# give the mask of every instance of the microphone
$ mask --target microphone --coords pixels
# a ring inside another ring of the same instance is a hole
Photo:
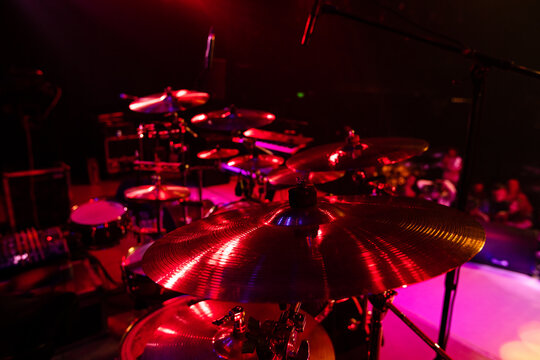
[[[310,39],[314,29],[316,22],[317,19],[320,13],[321,5],[321,1],[319,0],[315,0],[310,14],[307,20],[301,42],[301,45],[307,45]]]
[[[204,67],[207,71],[208,70],[210,69],[212,65],[213,59],[215,40],[215,36],[213,26],[211,26],[208,34],[207,41],[205,55]]]

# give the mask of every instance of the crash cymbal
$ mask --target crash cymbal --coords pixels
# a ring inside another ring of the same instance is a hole
[[[423,200],[394,197],[365,197],[353,203],[321,199],[313,206],[314,190],[309,191],[310,196],[300,196],[305,193],[297,187],[292,189],[290,203],[281,203],[254,210],[249,214],[233,211],[213,216],[175,230],[148,249],[143,258],[143,269],[152,280],[169,289],[206,298],[244,302],[268,302],[289,303],[295,301],[338,299],[361,294],[376,293],[425,280],[446,272],[464,263],[481,250],[485,241],[485,235],[481,226],[471,217],[454,209]]]
[[[218,326],[211,323],[227,314],[230,310],[238,304],[208,300],[199,301],[189,296],[183,296],[167,301],[163,307],[153,312],[134,323],[123,337],[121,348],[121,360],[150,359],[195,359],[199,360],[214,359],[258,359],[255,353],[241,353],[242,346],[246,339],[232,337],[233,325],[227,324]],[[312,316],[302,312],[306,319],[305,331],[298,333],[299,341],[308,340],[310,347],[310,360],[331,360],[335,359],[333,347],[330,339],[322,326],[316,323]],[[278,304],[242,304],[247,318],[252,317],[261,322],[268,319],[277,320],[281,313]]]
[[[342,171],[313,172],[297,172],[286,167],[275,169],[267,175],[267,179],[270,184],[276,187],[289,187],[297,185],[299,179],[311,184],[320,184],[335,180],[343,176],[346,172]]]
[[[233,106],[231,106],[224,109],[196,115],[191,120],[192,124],[211,130],[222,131],[233,131],[246,130],[252,128],[262,127],[271,123],[276,119],[275,115],[271,113],[263,111],[237,108]]]
[[[236,149],[222,148],[217,147],[212,149],[203,151],[198,153],[197,156],[198,158],[208,160],[215,160],[229,158],[237,155],[240,152]]]
[[[169,87],[163,92],[139,98],[128,105],[131,111],[153,114],[169,113],[178,111],[182,111],[192,107],[203,105],[208,101],[209,97],[208,93],[194,91],[185,89],[179,90],[173,90]]]
[[[161,202],[173,201],[188,198],[190,194],[189,188],[185,187],[173,185],[144,185],[127,189],[124,193],[125,197],[131,201],[144,202],[160,201]]]
[[[360,139],[358,143],[349,144],[345,142],[334,143],[315,147],[299,153],[290,158],[286,163],[287,167],[297,171],[324,171],[357,170],[372,166],[387,165],[402,161],[426,151],[428,147],[428,143],[423,140],[411,138],[367,138]]]
[[[260,170],[279,167],[284,162],[283,158],[278,156],[265,154],[260,154],[255,156],[251,155],[247,155],[235,157],[228,161],[227,164],[228,166],[238,168],[242,170],[254,172]]]

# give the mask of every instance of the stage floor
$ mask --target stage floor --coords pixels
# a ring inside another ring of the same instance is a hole
[[[447,351],[454,359],[496,359],[509,360],[540,359],[540,281],[526,275],[479,264],[467,263],[462,268],[455,304],[450,338]],[[394,303],[432,338],[436,340],[444,292],[444,275],[439,277],[398,290],[399,294]],[[434,352],[425,345],[393,314],[389,313],[385,321],[385,345],[382,351],[382,359],[433,359]]]

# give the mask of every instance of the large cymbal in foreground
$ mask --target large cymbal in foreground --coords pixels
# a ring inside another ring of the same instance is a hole
[[[163,92],[150,95],[136,99],[129,106],[130,110],[137,112],[159,114],[186,110],[186,109],[204,104],[208,101],[209,97],[208,93],[194,91],[185,89],[179,90],[172,90],[168,88]]]
[[[314,206],[303,208],[292,208],[287,202],[252,210],[249,214],[232,211],[209,217],[178,229],[166,235],[147,250],[143,260],[143,269],[152,280],[169,289],[206,298],[246,302],[278,302],[283,303],[323,299],[338,299],[366,293],[378,293],[404,285],[419,282],[444,273],[464,263],[481,250],[485,240],[485,234],[481,226],[469,216],[456,210],[423,200],[393,197],[364,197],[352,203],[321,200]]]
[[[276,118],[274,114],[268,112],[256,110],[238,108],[231,106],[224,109],[196,115],[190,120],[194,125],[208,129],[218,131],[235,131],[261,127],[272,123]]]
[[[314,172],[325,171],[356,170],[373,166],[388,165],[405,160],[413,156],[419,155],[428,149],[428,144],[425,140],[410,138],[366,138],[360,140],[359,144],[352,146],[342,142],[323,145],[315,147],[299,153],[290,158],[286,163],[287,167],[297,171],[310,171]]]
[[[239,304],[208,300],[200,301],[188,296],[182,296],[168,301],[165,306],[151,313],[134,324],[122,340],[121,355],[121,360],[150,359],[195,359],[199,360],[214,359],[258,359],[255,353],[240,354],[240,349],[243,342],[229,335],[232,331],[232,326],[216,326],[211,323],[227,314],[232,308]],[[316,323],[310,315],[304,313],[306,324],[304,331],[298,334],[300,341],[307,339],[310,345],[310,360],[331,360],[335,358],[332,344],[327,334],[322,326]],[[243,307],[246,313],[246,319],[252,317],[260,321],[269,320],[277,320],[281,313],[278,304],[245,304]],[[236,352],[221,354],[222,344],[238,350]]]

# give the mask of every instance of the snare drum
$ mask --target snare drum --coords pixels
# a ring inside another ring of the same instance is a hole
[[[80,233],[82,242],[86,246],[93,249],[98,249],[116,245],[126,235],[129,223],[128,211],[126,207],[119,203],[111,201],[93,199],[86,203],[73,207],[70,219],[72,225],[73,231]]]

